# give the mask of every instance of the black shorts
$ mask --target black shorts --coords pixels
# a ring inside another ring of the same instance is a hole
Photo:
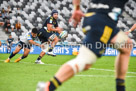
[[[19,48],[20,46],[22,50],[24,48],[31,49],[32,45],[30,44],[25,44],[24,42],[20,41],[18,43]]]
[[[46,30],[43,28],[42,28],[39,30],[38,37],[41,42],[41,43],[48,42],[49,37],[54,34],[57,34],[53,32],[50,32]]]
[[[83,24],[83,31],[87,31],[86,34],[86,36],[83,42],[83,44],[91,50],[99,57],[102,57],[100,56],[104,53],[107,46],[110,42],[113,37],[119,32],[119,30],[116,26],[117,22],[113,21],[110,17],[109,18],[107,14],[99,13],[95,13],[91,16],[87,17],[85,17]],[[89,30],[85,30],[86,28]],[[88,29],[87,27],[88,27],[90,28]]]

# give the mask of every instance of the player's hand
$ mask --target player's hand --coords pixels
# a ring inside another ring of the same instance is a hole
[[[41,47],[41,44],[35,42],[34,46],[35,45]]]
[[[78,10],[74,10],[72,15],[69,21],[70,22],[72,22],[72,24],[74,27],[78,27],[77,26],[81,21],[82,17],[84,17],[85,16],[81,10],[80,9]]]
[[[58,27],[57,28],[59,34],[64,30],[62,28]]]
[[[126,31],[128,32],[125,32],[126,36],[127,35],[131,32]]]

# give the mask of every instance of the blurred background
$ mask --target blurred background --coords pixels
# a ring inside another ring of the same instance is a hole
[[[42,26],[42,24],[47,17],[51,15],[50,14],[53,9],[57,9],[59,13],[59,19],[58,17],[59,26],[63,28],[69,32],[68,36],[64,42],[69,43],[73,42],[77,44],[80,43],[83,39],[85,35],[84,34],[81,30],[81,26],[79,26],[76,28],[71,27],[68,23],[68,21],[71,15],[71,13],[73,9],[72,0],[0,0],[0,26],[1,24],[0,31],[0,39],[4,44],[7,39],[9,34],[11,34],[14,39],[14,43],[17,43],[20,37],[22,37],[26,32],[30,31],[33,27],[37,27],[39,30]],[[129,1],[125,6],[125,10],[120,17],[118,23],[118,27],[124,31],[128,31],[133,24],[136,23],[136,8],[134,8],[136,5],[136,1],[134,0],[129,0]],[[81,0],[81,10],[85,13],[89,4],[89,0]],[[130,36],[135,44],[136,44],[134,40],[135,38],[136,40],[136,32],[131,32],[133,33],[129,34],[129,38]]]

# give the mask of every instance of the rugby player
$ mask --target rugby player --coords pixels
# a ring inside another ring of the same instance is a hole
[[[123,9],[125,4],[128,0],[91,0],[89,7],[86,14],[83,14],[81,10],[80,9],[80,0],[73,0],[74,10],[71,19],[73,21],[73,25],[76,27],[78,25],[81,20],[81,18],[85,16],[82,27],[84,32],[85,32],[86,36],[83,42],[83,44],[80,48],[79,53],[77,57],[67,62],[63,65],[61,67],[55,75],[51,80],[45,83],[43,82],[39,82],[37,86],[37,91],[53,91],[59,87],[63,83],[72,77],[76,74],[83,71],[88,69],[95,63],[97,59],[101,57],[104,52],[105,49],[103,47],[109,44],[113,44],[116,49],[120,52],[116,58],[115,63],[115,70],[116,74],[115,78],[116,84],[116,91],[125,91],[125,78],[128,67],[131,50],[132,50],[133,46],[132,42],[124,32],[120,30],[116,27],[118,20],[119,16],[121,13]],[[97,48],[96,45],[97,42],[100,42],[101,48]],[[88,46],[91,44],[93,46]]]
[[[11,52],[11,48],[13,43],[12,43],[14,39],[13,39],[11,35],[9,35],[9,37],[6,42],[7,42],[7,53],[10,53]]]
[[[58,16],[58,12],[57,10],[53,10],[50,17],[47,18],[44,23],[42,28],[39,30],[38,37],[40,40],[42,44],[42,51],[39,56],[35,62],[35,63],[40,64],[44,64],[41,60],[41,59],[45,54],[46,53],[48,52],[48,55],[55,56],[57,56],[53,53],[53,49],[54,47],[60,39],[56,36],[58,35],[62,32],[62,28],[58,27],[58,23],[57,20]],[[49,49],[49,44],[51,44],[51,46]]]
[[[6,63],[10,62],[10,59],[16,55],[20,50],[24,48],[24,52],[23,56],[22,56],[15,60],[15,63],[20,61],[22,59],[26,58],[28,55],[30,51],[32,45],[35,45],[41,47],[40,44],[39,44],[33,41],[36,39],[38,31],[36,28],[33,28],[31,32],[26,33],[25,36],[22,37],[19,42],[15,50],[15,51],[12,52],[7,60],[5,60],[5,64]]]

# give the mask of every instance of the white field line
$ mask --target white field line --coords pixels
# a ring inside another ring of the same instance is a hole
[[[113,77],[112,78],[116,76],[108,75],[76,75],[74,76],[83,77],[107,77],[105,78],[109,77]],[[125,76],[128,78],[136,78],[136,76]]]
[[[93,68],[89,68],[92,70],[99,70],[103,71],[116,72],[113,70],[107,69],[103,69]],[[60,66],[62,65],[52,64],[41,64],[41,65],[54,66]],[[34,64],[36,63],[24,62],[18,62],[21,63],[30,64]],[[136,74],[136,72],[128,72],[126,73],[132,74]],[[1,61],[5,62],[4,61],[4,60],[0,60]],[[13,60],[12,63],[14,63]]]
[[[52,64],[41,64],[41,65],[54,66],[60,66],[62,65]],[[30,64],[34,64],[36,63],[26,62],[21,62],[23,61],[19,62],[19,63]],[[5,62],[4,61],[4,60],[0,60],[1,61]],[[14,63],[12,60],[11,63]]]
[[[93,70],[97,70],[106,71],[115,72],[115,70],[105,69],[92,68],[89,69]],[[136,74],[136,72],[126,72],[132,74]]]

